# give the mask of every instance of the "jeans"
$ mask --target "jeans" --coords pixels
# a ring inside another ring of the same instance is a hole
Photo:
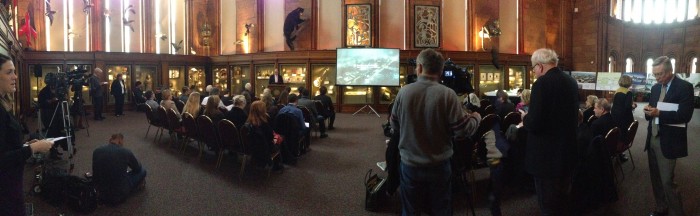
[[[490,202],[490,206],[489,207],[491,212],[493,216],[498,216],[502,215],[500,207],[501,203],[501,196],[503,188],[504,182],[504,167],[502,163],[498,165],[490,167],[490,180],[489,187],[490,189],[488,198]]]
[[[437,165],[428,167],[414,167],[401,162],[401,181],[400,185],[401,191],[402,215],[418,215],[424,212],[434,215],[452,215],[453,212],[451,200],[451,184],[450,177],[452,172],[449,159]]]
[[[138,188],[140,184],[144,181],[147,173],[145,169],[145,168],[142,167],[140,171],[141,172],[133,172],[133,171],[128,173],[128,179],[130,190],[131,192],[135,192]]]

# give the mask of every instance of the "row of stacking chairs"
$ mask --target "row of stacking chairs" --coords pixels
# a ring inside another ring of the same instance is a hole
[[[247,147],[250,143],[246,136],[241,136],[241,134],[248,134],[247,127],[237,129],[233,123],[225,119],[214,124],[208,116],[202,115],[195,118],[190,113],[183,113],[181,122],[173,108],[167,111],[162,107],[157,108],[154,113],[147,104],[144,108],[149,122],[149,128],[146,135],[147,136],[151,126],[159,128],[154,141],[160,142],[164,128],[174,132],[171,137],[170,145],[179,143],[181,151],[185,152],[187,147],[192,140],[196,141],[199,151],[198,158],[201,158],[205,144],[215,148],[217,157],[216,168],[220,167],[224,156],[225,150],[242,156],[239,180],[245,172],[246,161],[250,158],[250,153]],[[273,152],[271,156],[270,160],[274,160],[279,156],[279,152]],[[177,141],[178,137],[182,137],[181,141]],[[165,116],[165,118],[160,117]]]

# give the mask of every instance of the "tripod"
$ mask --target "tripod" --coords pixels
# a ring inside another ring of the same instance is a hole
[[[63,121],[63,128],[65,132],[65,137],[67,144],[67,151],[69,154],[69,160],[70,168],[69,173],[72,172],[74,165],[72,160],[74,152],[72,140],[73,136],[72,135],[72,129],[70,120],[66,121],[66,118],[70,119],[70,114],[68,108],[68,103],[66,100],[62,100],[59,106],[56,107],[51,118],[51,120],[47,127],[48,128],[45,134],[43,134],[43,137],[46,137],[51,127],[54,123],[55,118],[60,107],[62,119],[59,119]]]
[[[358,110],[354,113],[353,112],[353,116],[366,108],[368,108],[371,110],[366,113],[369,114],[373,112],[377,117],[381,117],[380,116],[374,108],[369,104],[368,104],[364,106]],[[368,103],[367,101],[367,97],[365,97],[365,102]],[[366,93],[369,94],[369,92]]]
[[[88,137],[90,136],[89,129],[89,122],[87,121],[85,112],[84,107],[84,101],[82,97],[82,92],[78,92],[81,90],[76,90],[78,91],[74,91],[73,102],[72,106],[76,106],[76,108],[75,112],[77,112],[76,115],[79,115],[78,125],[82,125],[83,121],[86,125],[85,128]]]

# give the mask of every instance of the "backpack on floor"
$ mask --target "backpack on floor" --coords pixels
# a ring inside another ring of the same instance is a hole
[[[93,183],[89,180],[75,176],[69,176],[67,180],[65,191],[65,195],[67,204],[72,208],[78,212],[83,213],[90,213],[96,210],[98,202],[97,192]]]

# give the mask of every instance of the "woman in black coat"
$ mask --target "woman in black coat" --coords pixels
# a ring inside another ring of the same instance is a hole
[[[619,80],[619,84],[620,88],[616,92],[613,99],[613,104],[611,112],[613,119],[617,126],[620,130],[621,134],[620,138],[624,138],[628,128],[634,120],[633,115],[633,111],[636,107],[636,103],[634,103],[633,98],[634,98],[633,93],[628,89],[632,84],[632,77],[623,74]]]
[[[13,114],[14,102],[12,96],[16,91],[16,87],[18,82],[14,65],[11,59],[7,56],[0,54],[0,215],[25,215],[25,210],[23,184],[24,168],[25,162],[33,153],[40,152],[45,153],[51,148],[52,144],[51,142],[44,140],[39,141],[35,140],[25,143],[22,140],[22,127]]]

